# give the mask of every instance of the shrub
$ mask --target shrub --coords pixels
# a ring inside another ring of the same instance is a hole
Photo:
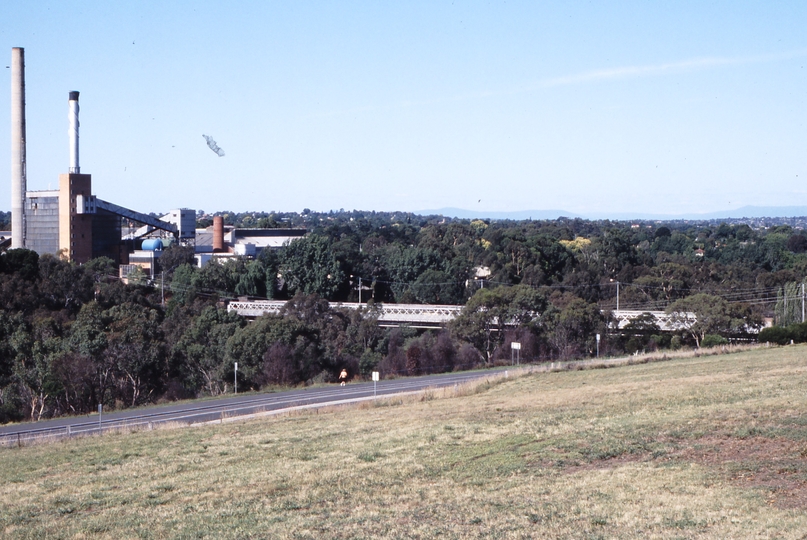
[[[796,343],[800,343],[807,342],[807,323],[799,323],[788,326],[787,329],[790,334],[790,338],[794,340]]]
[[[482,356],[472,345],[465,343],[460,348],[457,355],[457,363],[456,367],[459,369],[470,369],[484,362],[484,358]]]
[[[719,335],[713,334],[706,334],[703,339],[701,343],[701,347],[712,347],[729,344],[729,341],[727,339]]]
[[[776,326],[766,328],[761,331],[758,336],[758,342],[772,342],[781,345],[788,344],[793,339],[790,332],[787,328]]]

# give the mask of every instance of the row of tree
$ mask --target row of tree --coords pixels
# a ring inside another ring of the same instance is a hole
[[[378,370],[387,376],[445,371],[510,360],[512,341],[521,343],[521,357],[529,362],[596,355],[598,334],[601,355],[712,342],[746,335],[768,315],[793,312],[793,302],[784,310],[777,308],[777,296],[788,299],[807,268],[801,232],[782,227],[758,232],[746,226],[693,227],[677,224],[654,227],[576,220],[497,222],[450,220],[398,214],[308,214],[299,215],[311,229],[308,236],[278,250],[266,250],[256,259],[237,258],[196,268],[192,248],[172,247],[161,256],[166,298],[142,276],[124,285],[110,260],[99,259],[80,266],[24,250],[11,250],[0,255],[0,422],[93,411],[98,402],[114,408],[232,391],[233,365],[239,363],[239,387],[254,389],[270,386],[333,381],[343,367],[356,377]],[[382,302],[465,304],[462,316],[440,331],[378,328],[374,306]],[[240,296],[287,299],[287,304],[280,316],[266,316],[250,323],[226,310],[226,300]],[[621,309],[664,309],[681,321],[678,335],[661,332],[653,316],[640,317],[617,333],[611,313],[617,306],[617,293]],[[360,278],[363,310],[341,310],[327,301],[358,300]],[[277,215],[262,225],[284,225],[284,218]]]

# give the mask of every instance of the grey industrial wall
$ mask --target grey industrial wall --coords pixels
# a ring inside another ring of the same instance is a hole
[[[25,247],[34,251],[41,255],[46,254],[57,255],[59,250],[59,196],[42,196],[38,197],[29,195],[25,200],[24,210],[26,234]]]
[[[35,251],[41,255],[46,254],[58,255],[59,249],[59,196],[37,196],[29,193],[25,201],[26,248]],[[107,257],[119,265],[121,261],[121,225],[120,216],[106,211],[100,210],[92,216],[92,258]]]

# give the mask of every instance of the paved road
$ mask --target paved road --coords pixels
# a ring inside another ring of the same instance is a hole
[[[261,394],[250,394],[210,400],[120,411],[108,414],[73,417],[67,417],[33,423],[0,426],[0,446],[22,444],[36,440],[62,438],[68,436],[84,435],[119,428],[136,428],[147,429],[154,425],[162,423],[173,423],[192,424],[215,421],[227,418],[307,406],[320,406],[369,399],[375,395],[373,382],[349,383],[344,388],[338,385]],[[375,392],[379,396],[421,391],[430,388],[452,386],[481,378],[505,375],[503,369],[465,372],[387,380],[378,382]]]

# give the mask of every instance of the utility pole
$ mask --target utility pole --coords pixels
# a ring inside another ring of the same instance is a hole
[[[805,321],[805,285],[803,281],[801,285],[802,291],[802,323],[806,322]]]

